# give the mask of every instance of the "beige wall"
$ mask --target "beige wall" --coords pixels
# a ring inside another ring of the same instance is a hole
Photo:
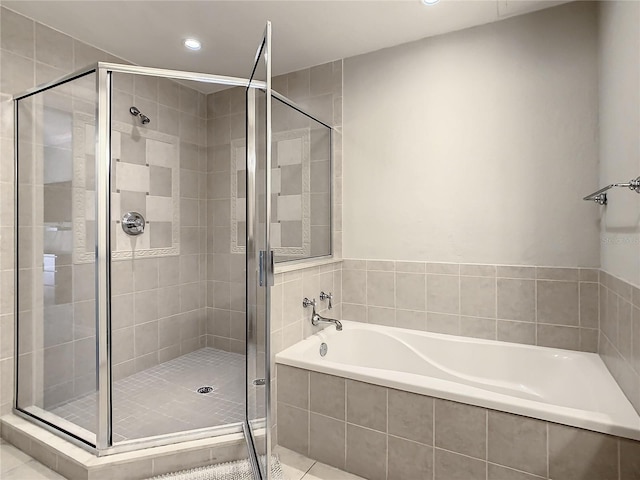
[[[600,126],[599,136],[600,182],[603,186],[610,183],[627,181],[640,175],[640,71],[640,2],[613,1],[599,3],[599,104]],[[602,269],[636,286],[640,285],[640,202],[638,196],[625,190],[615,190],[608,193],[609,205],[600,209],[602,214],[600,251]]]
[[[580,199],[598,186],[596,5],[588,2],[578,2],[500,22],[427,39],[344,60],[344,151],[345,155],[344,216],[344,258],[588,267],[599,266],[597,209]]]

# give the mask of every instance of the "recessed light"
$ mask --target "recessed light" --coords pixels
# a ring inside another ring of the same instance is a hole
[[[421,0],[421,2],[425,5],[429,5],[427,6],[433,5],[439,2],[441,0]]]
[[[196,51],[201,49],[201,42],[196,39],[192,38],[188,38],[184,40],[184,45],[187,49],[191,50]]]

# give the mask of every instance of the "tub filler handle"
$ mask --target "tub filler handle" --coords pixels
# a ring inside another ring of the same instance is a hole
[[[332,301],[333,295],[331,292],[327,293],[326,293],[323,291],[321,291],[319,299],[323,301],[326,300],[328,300],[328,308],[329,310],[332,309]]]
[[[335,325],[337,331],[342,331],[342,325],[339,320],[327,318],[320,315],[316,312],[316,307],[317,303],[316,299],[310,300],[305,296],[302,303],[304,308],[309,308],[307,307],[312,306],[313,308],[311,320],[312,325],[316,326],[322,323],[330,323]]]

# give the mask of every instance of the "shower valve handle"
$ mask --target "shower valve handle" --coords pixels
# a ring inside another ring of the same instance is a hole
[[[330,291],[330,293],[326,293],[323,291],[321,291],[320,296],[320,300],[327,300],[329,301],[328,305],[328,309],[332,309],[332,301],[333,295]]]

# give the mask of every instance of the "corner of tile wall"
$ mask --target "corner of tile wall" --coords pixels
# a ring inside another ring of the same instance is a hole
[[[600,356],[616,381],[636,410],[640,415],[640,288],[616,277],[602,270],[600,272],[599,291],[600,305],[599,352]]]

